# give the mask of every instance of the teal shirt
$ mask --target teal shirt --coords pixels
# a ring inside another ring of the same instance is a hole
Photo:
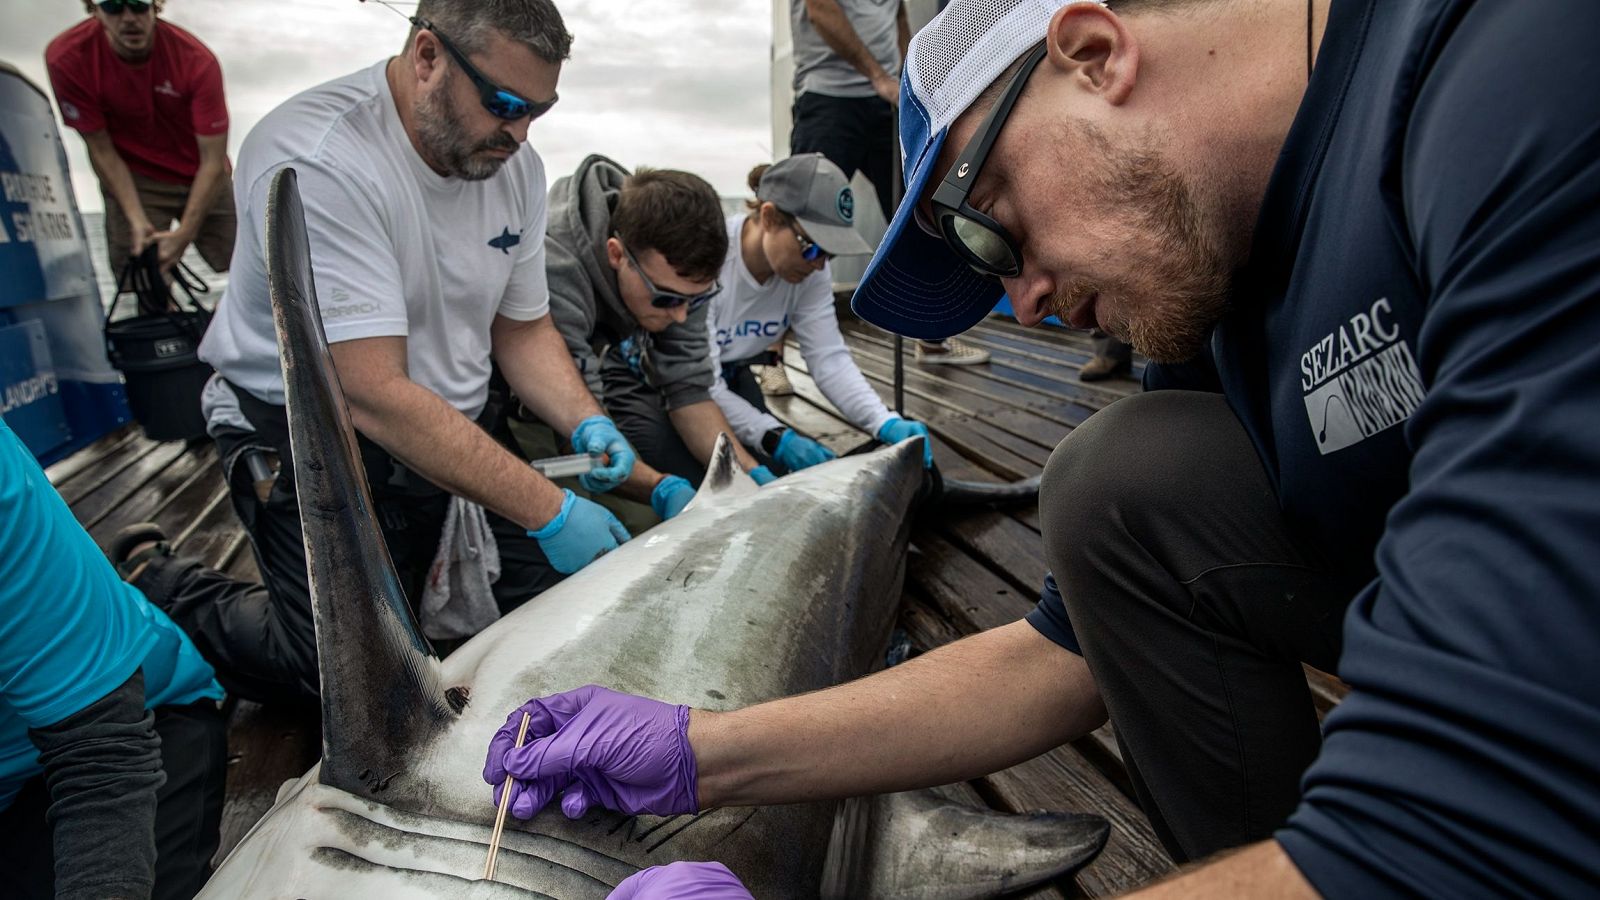
[[[142,668],[145,676],[146,706],[177,705],[223,696],[210,667],[178,627],[130,585],[124,583],[71,512],[22,443],[0,417],[0,810],[8,807],[25,781],[43,770],[26,729],[54,725],[109,693]]]

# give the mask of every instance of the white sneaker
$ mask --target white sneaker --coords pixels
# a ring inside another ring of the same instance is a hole
[[[793,395],[795,390],[786,373],[786,367],[780,364],[759,367],[757,378],[758,386],[763,394],[769,396],[776,396]]]
[[[976,347],[951,337],[941,342],[931,342],[917,341],[915,347],[915,362],[925,365],[981,365],[989,362],[992,356],[988,350]]]

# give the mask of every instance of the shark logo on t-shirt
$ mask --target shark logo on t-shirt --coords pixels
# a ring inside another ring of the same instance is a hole
[[[1383,297],[1313,345],[1301,357],[1302,386],[1306,410],[1319,452],[1324,455],[1343,449],[1406,420],[1419,406],[1426,393],[1416,362],[1393,317],[1389,300]]]
[[[503,228],[501,235],[492,238],[487,242],[490,247],[498,249],[504,254],[509,255],[509,248],[520,244],[521,233],[512,234],[508,228]]]
[[[180,92],[175,89],[169,79],[165,79],[162,84],[155,87],[153,91],[167,96],[176,98],[181,97]]]

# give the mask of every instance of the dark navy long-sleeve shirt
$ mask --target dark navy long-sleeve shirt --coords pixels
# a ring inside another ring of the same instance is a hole
[[[1304,778],[1302,804],[1275,836],[1311,883],[1326,896],[1580,896],[1600,886],[1600,122],[1600,3],[1579,0],[1334,0],[1314,75],[1268,188],[1250,263],[1211,346],[1216,382],[1251,435],[1292,527],[1330,561],[1352,594],[1339,673],[1353,691],[1325,722],[1325,748]],[[1048,596],[1029,621],[1069,647],[1070,626]],[[1188,385],[1154,370],[1150,386]]]
[[[1263,292],[1259,311],[1242,310],[1216,337],[1218,373],[1278,479],[1287,512],[1327,547],[1376,571],[1348,611],[1340,673],[1354,691],[1327,720],[1323,752],[1305,776],[1303,802],[1277,838],[1312,883],[1329,896],[1579,896],[1600,886],[1600,472],[1600,6],[1587,0],[1336,0],[1319,73],[1274,180],[1262,226],[1284,243],[1261,249],[1293,263],[1286,290]]]

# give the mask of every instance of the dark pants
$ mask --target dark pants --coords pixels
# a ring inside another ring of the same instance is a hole
[[[659,471],[685,478],[698,486],[705,476],[705,467],[694,456],[680,436],[670,418],[659,390],[652,387],[634,373],[618,355],[608,352],[602,364],[604,406],[644,463]],[[763,356],[726,364],[722,367],[723,377],[730,389],[764,412],[768,410],[750,365],[767,364]],[[782,472],[760,449],[746,447],[757,459],[777,473]]]
[[[1320,734],[1301,662],[1332,673],[1340,651],[1342,615],[1355,589],[1327,572],[1325,565],[1291,533],[1251,441],[1220,395],[1162,390],[1121,400],[1090,418],[1059,445],[1047,465],[1039,502],[1046,550],[1074,629],[1113,721],[1138,798],[1173,858],[1184,861],[1268,837],[1298,803],[1300,775],[1320,750]]]
[[[158,900],[187,900],[199,891],[211,874],[210,862],[218,847],[226,765],[226,721],[211,700],[190,705],[157,707],[154,726],[161,740],[161,763],[167,779],[157,793],[155,840],[157,854],[153,899]],[[28,781],[10,807],[0,812],[0,870],[5,880],[0,896],[47,900],[54,896],[54,850],[55,838],[45,820],[50,798],[43,774]]]
[[[249,535],[264,585],[242,582],[209,569],[194,559],[155,558],[134,584],[186,631],[231,693],[260,702],[317,699],[319,692],[315,631],[294,473],[282,412],[240,396],[256,432],[231,431],[217,436],[218,449],[234,508]],[[378,525],[414,613],[438,546],[451,495],[407,469],[378,445],[358,435]],[[526,529],[490,511],[486,514],[501,556],[502,574],[492,587],[501,611],[510,611],[562,579]],[[263,500],[243,457],[252,452],[275,453],[281,465]],[[514,447],[502,418],[492,415],[491,433]]]
[[[219,273],[228,271],[235,240],[236,224],[234,196],[230,177],[224,177],[219,184],[210,208],[206,211],[193,245],[210,268]],[[166,183],[137,173],[130,173],[145,215],[158,232],[165,231],[182,216],[188,201],[190,185]],[[131,254],[132,242],[131,226],[119,202],[102,187],[105,213],[104,223],[111,274],[119,273]]]
[[[898,148],[893,107],[880,97],[844,98],[804,92],[795,100],[792,110],[793,122],[790,143],[791,154],[819,152],[836,165],[850,178],[859,170],[874,186],[885,221],[893,218],[893,167]]]

